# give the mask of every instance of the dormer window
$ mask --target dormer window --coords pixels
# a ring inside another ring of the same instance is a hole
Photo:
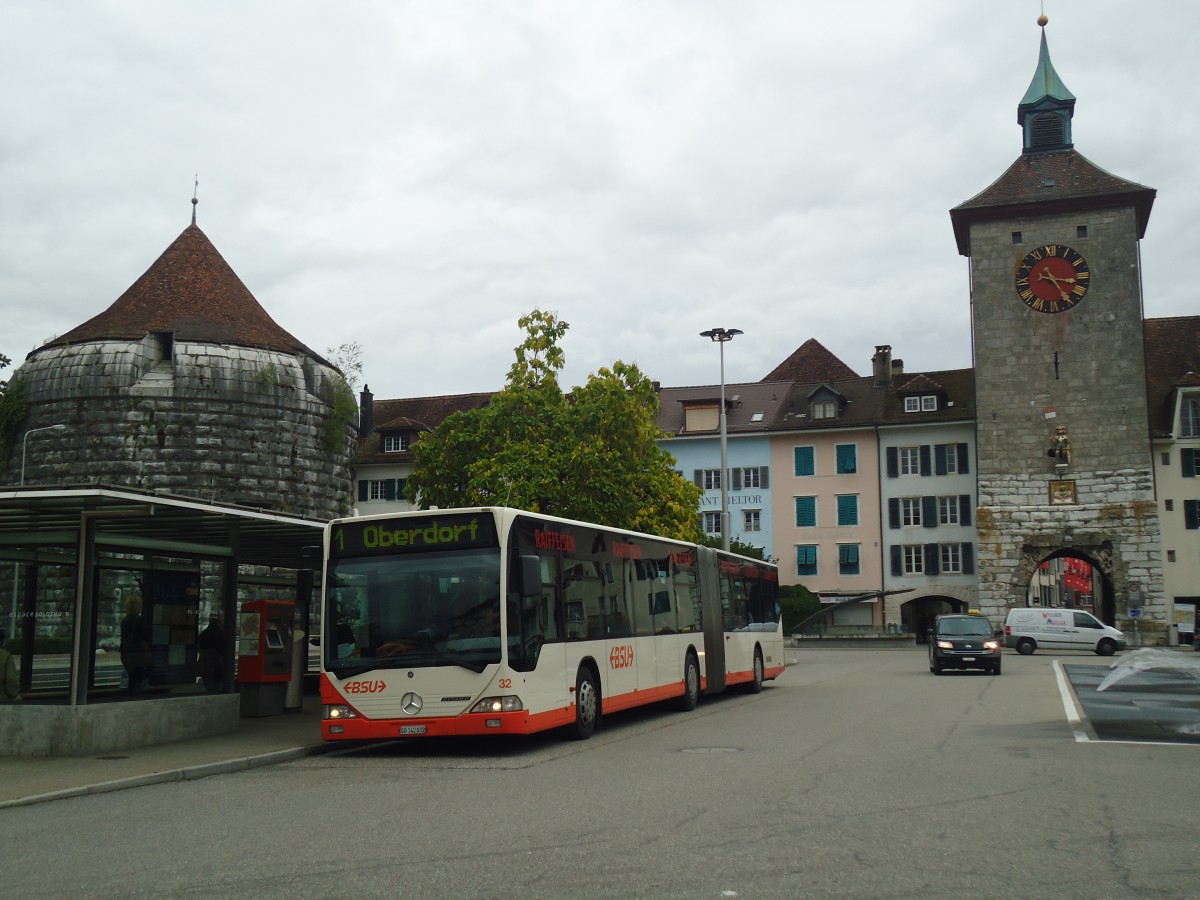
[[[829,419],[836,418],[837,414],[837,403],[833,400],[821,400],[812,402],[812,410],[811,415],[813,419]]]
[[[710,406],[691,406],[685,407],[685,419],[684,432],[716,431],[719,426],[719,407],[716,403]]]
[[[1181,399],[1179,433],[1180,437],[1200,438],[1200,397],[1194,396],[1186,396]]]
[[[409,450],[409,437],[406,433],[401,435],[385,435],[382,439],[382,448],[384,453],[401,452]]]
[[[932,395],[906,396],[904,399],[904,411],[907,413],[924,412],[935,412],[938,408],[937,395]]]

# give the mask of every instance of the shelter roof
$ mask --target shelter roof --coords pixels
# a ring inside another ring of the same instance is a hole
[[[262,509],[201,502],[193,499],[121,487],[89,485],[74,487],[0,489],[0,556],[6,547],[57,546],[77,547],[79,532],[85,521],[95,525],[97,544],[126,551],[153,550],[161,552],[235,558],[239,564],[298,569],[320,568],[323,521],[298,518]]]

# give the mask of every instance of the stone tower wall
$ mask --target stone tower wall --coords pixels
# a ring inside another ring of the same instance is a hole
[[[354,430],[349,420],[329,438],[327,429],[338,373],[321,362],[280,352],[233,346],[176,341],[167,360],[154,336],[138,341],[108,341],[45,349],[30,358],[16,374],[27,382],[30,428],[62,423],[68,427],[64,432],[42,432],[29,440],[25,471],[26,485],[110,484],[157,490],[204,500],[248,505],[323,520],[347,512],[351,503],[349,460]],[[7,461],[6,482],[19,481],[20,443]]]
[[[1142,590],[1143,630],[1165,629],[1159,537],[1147,408],[1138,248],[1134,208],[1027,217],[975,224],[971,231],[973,328],[976,384],[979,511],[978,515],[980,599],[984,612],[1001,617],[1009,606],[1023,605],[1031,568],[1055,550],[1074,550],[1094,560],[1112,584],[1117,626],[1128,630],[1127,589],[1134,582]],[[1045,244],[1066,244],[1087,258],[1091,277],[1089,292],[1074,309],[1058,314],[1039,313],[1023,305],[1014,288],[1015,272],[1026,253]],[[1071,450],[1069,471],[1059,476],[1048,453],[1057,426],[1067,427]],[[1076,481],[1077,504],[1051,505],[1049,481],[1060,477]],[[1078,225],[1087,227],[1087,237],[1077,237]],[[1013,232],[1021,232],[1020,244],[1013,244]]]

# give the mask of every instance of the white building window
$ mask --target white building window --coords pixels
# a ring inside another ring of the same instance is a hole
[[[962,565],[961,544],[944,544],[940,546],[941,573],[956,574],[961,574],[963,570]]]
[[[706,512],[702,514],[702,528],[705,534],[712,535],[721,535],[721,512]]]
[[[901,511],[901,524],[907,526],[921,525],[921,517],[922,497],[906,497],[900,499]]]
[[[903,545],[903,570],[904,574],[923,574],[924,570],[924,549],[922,545]]]
[[[899,475],[920,475],[920,448],[916,446],[898,448],[899,470]]]
[[[956,525],[960,523],[959,510],[959,500],[958,496],[938,496],[939,524],[944,525]]]
[[[409,450],[409,439],[408,435],[385,435],[382,440],[384,452],[403,452]]]
[[[748,532],[757,532],[761,531],[761,519],[760,510],[743,510],[743,531]]]

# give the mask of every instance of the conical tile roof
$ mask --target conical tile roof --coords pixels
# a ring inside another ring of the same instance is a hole
[[[195,224],[190,224],[162,254],[108,309],[43,346],[39,349],[111,339],[140,339],[149,333],[170,333],[177,340],[244,346],[305,355],[324,361],[321,357],[277,324],[258,302],[207,237]]]

